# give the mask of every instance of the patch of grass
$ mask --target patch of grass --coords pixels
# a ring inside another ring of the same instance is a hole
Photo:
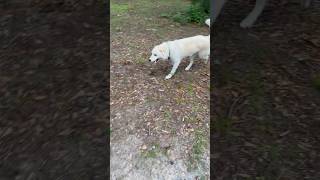
[[[177,13],[172,16],[171,16],[173,20],[173,21],[177,22],[181,24],[185,24],[189,22],[190,22],[190,20],[186,13],[187,12],[179,12]]]
[[[202,109],[198,106],[200,105],[194,104],[192,107],[192,109],[189,117],[186,117],[185,120],[187,123],[194,124],[198,122],[199,122],[198,114],[201,110]]]
[[[191,96],[195,95],[194,94],[194,90],[192,84],[188,84],[187,88],[186,86],[187,93]]]
[[[172,119],[172,114],[169,110],[165,110],[164,113],[164,124],[161,125],[164,125],[165,128],[169,127],[169,124]]]
[[[207,145],[207,141],[206,141],[204,132],[201,130],[199,129],[195,131],[195,136],[194,143],[192,147],[192,150],[190,154],[189,159],[188,170],[191,171],[191,170],[196,168],[199,167],[200,164],[199,164],[201,160],[204,153],[204,151]]]
[[[138,64],[145,64],[146,62],[146,60],[142,58],[138,58],[136,62]]]
[[[114,15],[118,15],[126,13],[129,11],[129,4],[120,4],[111,2],[110,5],[111,14]]]
[[[167,120],[171,120],[172,118],[172,114],[169,110],[165,110],[164,114],[164,118]]]
[[[189,16],[189,22],[193,22],[197,23],[202,24],[204,23],[205,19],[209,17],[209,14],[205,12],[205,10],[202,5],[198,3],[193,3],[195,4],[192,4],[189,8],[187,12],[188,18]]]
[[[180,105],[185,104],[185,102],[184,98],[177,96],[179,97],[176,97],[174,98],[176,103]]]
[[[195,117],[186,117],[185,120],[185,122],[192,124],[198,122],[198,119]]]
[[[192,3],[189,7],[183,10],[178,11],[177,13],[173,14],[170,16],[167,14],[163,14],[162,17],[172,17],[173,20],[181,24],[192,23],[204,24],[205,18],[206,20],[209,16],[209,15],[205,10],[201,4],[197,3]]]
[[[164,11],[161,12],[160,17],[171,19],[176,22],[181,23],[179,24],[195,23],[204,24],[205,18],[206,20],[209,16],[209,11],[206,10],[209,8],[209,4],[204,6],[205,5],[201,2],[192,2],[194,3],[187,2],[175,1],[175,3],[171,4],[167,11],[163,12]]]
[[[315,76],[312,80],[312,84],[315,89],[319,91],[320,91],[320,75]]]
[[[161,152],[162,154],[162,151],[159,144],[157,143],[155,143],[151,145],[152,148],[147,150],[142,153],[142,156],[145,158],[156,158]]]

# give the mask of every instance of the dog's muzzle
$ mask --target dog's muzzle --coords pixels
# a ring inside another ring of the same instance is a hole
[[[161,58],[157,58],[154,62],[155,63],[159,61],[160,59]],[[149,59],[149,62],[151,62],[151,59]]]

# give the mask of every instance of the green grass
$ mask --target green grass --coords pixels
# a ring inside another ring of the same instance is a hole
[[[187,123],[194,124],[198,123],[200,121],[197,115],[201,110],[201,109],[198,104],[194,104],[192,107],[191,112],[189,116],[185,118],[185,122]]]
[[[126,13],[128,13],[129,9],[129,4],[120,4],[114,3],[111,1],[110,7],[111,11],[111,15],[120,15]]]
[[[146,59],[142,58],[138,58],[136,62],[138,64],[145,64],[146,63]]]
[[[194,23],[192,22],[203,24],[205,19],[210,16],[206,13],[205,13],[200,5],[196,4],[191,4],[191,2],[179,0],[173,0],[171,1],[167,0],[163,0],[155,1],[149,0],[129,1],[125,1],[120,3],[114,0],[111,0],[111,21],[118,16],[124,15],[130,13],[130,17],[135,16],[139,16],[144,18],[147,17],[167,18],[172,20],[181,24]]]
[[[169,127],[169,124],[172,120],[172,115],[171,111],[167,110],[165,110],[164,113],[164,124],[161,125],[164,125],[165,128]]]
[[[188,84],[186,88],[187,92],[190,96],[193,96],[194,94],[194,89],[192,84]]]
[[[205,12],[203,8],[200,4],[194,3],[190,3],[186,4],[186,2],[184,5],[174,9],[174,11],[169,11],[163,12],[159,15],[162,17],[172,19],[172,20],[181,24],[192,23],[204,24],[205,18],[206,20],[209,16],[209,14]]]
[[[164,118],[169,121],[172,119],[172,114],[169,110],[165,110],[164,114]]]
[[[189,156],[189,160],[188,169],[190,171],[198,167],[199,167],[200,163],[201,160],[205,150],[207,146],[207,141],[205,138],[205,133],[201,130],[199,129],[195,131],[195,134],[194,143],[192,147],[192,150]]]
[[[147,150],[142,152],[142,156],[145,158],[154,158],[158,157],[162,152],[163,154],[163,150],[161,149],[159,144],[158,143],[154,143],[149,146],[154,148],[148,149]]]
[[[115,0],[110,1],[111,9],[111,32],[122,31],[128,31],[132,32],[136,31],[141,32],[141,30],[151,29],[155,29],[157,31],[156,36],[159,36],[159,38],[167,38],[167,32],[174,29],[174,27],[163,25],[160,14],[166,14],[170,17],[173,12],[177,12],[180,8],[180,10],[185,8],[184,7],[189,5],[189,3],[181,0],[174,0],[170,1],[166,0],[154,1],[154,0],[124,1],[118,2]]]

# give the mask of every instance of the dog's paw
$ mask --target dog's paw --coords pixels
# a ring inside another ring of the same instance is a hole
[[[171,78],[172,76],[172,74],[168,74],[165,78],[165,80],[167,80]]]
[[[240,27],[245,28],[249,28],[253,26],[254,22],[255,21],[248,20],[247,19],[243,20],[240,24]]]
[[[191,67],[190,68],[189,66],[185,68],[185,71],[189,71]]]

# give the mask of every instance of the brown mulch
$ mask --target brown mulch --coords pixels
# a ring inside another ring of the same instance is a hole
[[[0,108],[1,112],[0,131],[0,179],[6,180],[17,179],[64,179],[68,180],[91,179],[106,179],[108,170],[107,163],[108,155],[106,134],[108,113],[107,70],[108,44],[107,29],[108,19],[106,6],[97,1],[34,1],[21,2],[17,1],[0,1]]]
[[[252,29],[246,31],[238,27],[241,19],[245,17],[252,7],[234,0],[233,3],[227,4],[225,10],[215,25],[215,35],[213,39],[214,63],[213,68],[214,85],[211,98],[211,126],[212,130],[211,141],[211,166],[212,170],[211,177],[215,179],[262,179],[266,180],[283,179],[297,180],[302,179],[320,179],[320,138],[319,134],[320,126],[320,93],[313,83],[320,72],[320,57],[318,44],[320,35],[320,8],[319,3],[307,10],[302,9],[297,3],[287,3],[276,8],[275,3],[268,6],[266,10]]]

